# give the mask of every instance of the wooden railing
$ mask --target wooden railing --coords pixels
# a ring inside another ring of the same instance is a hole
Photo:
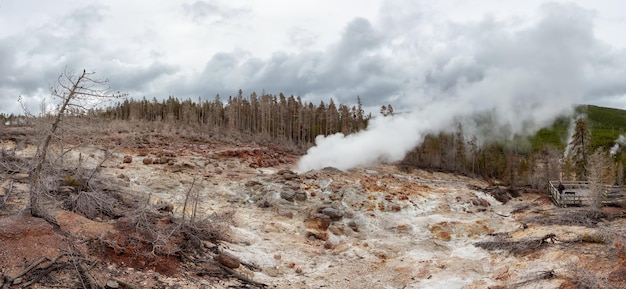
[[[563,181],[562,183],[564,186],[563,194],[559,194],[558,189],[559,181],[550,181],[549,184],[550,195],[554,203],[558,206],[564,207],[569,206],[588,206],[593,204],[594,200],[589,187],[589,182],[583,181]],[[611,205],[626,204],[626,194],[623,186],[609,186],[605,185],[603,188],[603,193],[601,203],[604,205]]]

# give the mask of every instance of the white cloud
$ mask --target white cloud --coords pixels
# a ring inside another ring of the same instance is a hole
[[[47,93],[47,86],[65,66],[96,70],[100,76],[109,78],[114,89],[124,90],[134,97],[201,96],[211,99],[218,93],[227,96],[239,90],[300,95],[314,101],[331,97],[340,102],[354,102],[359,94],[368,108],[391,103],[398,109],[429,103],[434,99],[464,97],[458,94],[479,94],[489,90],[493,102],[506,109],[520,104],[510,104],[495,95],[511,92],[521,98],[537,99],[536,91],[569,96],[577,101],[626,107],[626,100],[618,101],[626,92],[624,84],[626,52],[617,28],[623,27],[624,10],[620,1],[581,2],[584,8],[571,4],[543,4],[538,0],[510,3],[488,0],[468,1],[276,1],[152,1],[148,3],[116,0],[97,5],[82,1],[62,0],[54,2],[42,1],[27,6],[13,0],[0,4],[0,101],[4,105],[19,95],[41,98]],[[15,106],[1,105],[0,112],[17,112]],[[553,86],[554,82],[573,82],[568,85]]]

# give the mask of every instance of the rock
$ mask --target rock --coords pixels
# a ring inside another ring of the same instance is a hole
[[[478,199],[472,199],[471,202],[472,205],[477,206],[488,207],[492,205],[486,200],[481,198],[476,198]]]
[[[146,158],[144,158],[142,162],[143,162],[144,165],[148,165],[153,164],[153,159],[148,157]]]
[[[163,203],[158,206],[157,209],[160,212],[166,212],[170,213],[174,211],[173,210],[174,208],[172,204],[168,203]]]
[[[339,236],[344,235],[344,228],[340,226],[336,225],[332,224],[334,225],[329,226],[328,230],[335,235]]]
[[[281,176],[285,181],[292,180],[298,177],[298,175],[294,172],[290,170],[286,169],[284,169],[277,172],[277,174]]]
[[[109,279],[111,280],[108,280],[105,286],[105,288],[110,289],[115,289],[120,288],[119,282],[115,280]]]
[[[126,175],[121,173],[117,175],[117,178],[121,179],[125,181],[130,181],[130,178]]]
[[[293,212],[289,210],[281,209],[280,210],[279,208],[278,213],[280,216],[290,218],[290,219],[293,218]]]
[[[358,224],[353,220],[351,221],[347,224],[349,228],[351,228],[354,232],[358,232],[359,231],[358,226]]]
[[[291,202],[292,201],[295,199],[296,193],[294,191],[290,190],[285,190],[280,193],[281,198]]]
[[[200,283],[201,285],[206,286],[210,286],[211,284],[209,281],[205,280],[201,280]]]
[[[295,193],[295,200],[298,201],[306,201],[307,199],[307,193],[303,191],[299,191]]]
[[[247,187],[255,187],[262,186],[262,183],[258,182],[260,181],[250,180],[252,181],[248,181],[245,185]]]
[[[316,229],[324,231],[327,230],[331,223],[331,218],[327,215],[319,213],[316,213],[309,217],[305,222],[306,227],[312,229]]]
[[[339,174],[343,173],[342,171],[334,167],[325,167],[320,171],[330,174]]]
[[[222,252],[216,256],[215,255],[214,260],[225,266],[229,268],[234,269],[238,268],[241,264],[241,262],[239,258],[227,252]]]
[[[128,155],[125,155],[123,158],[123,163],[132,163],[132,156]]]
[[[313,229],[307,229],[305,232],[305,236],[307,239],[314,240],[320,240],[327,241],[329,238],[329,234],[326,232]]]
[[[343,212],[339,210],[330,207],[326,207],[326,208],[321,209],[320,213],[330,217],[330,219],[334,221],[338,221],[342,219],[343,217]]]

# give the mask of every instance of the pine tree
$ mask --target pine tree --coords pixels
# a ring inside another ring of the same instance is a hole
[[[574,165],[574,171],[578,180],[586,180],[588,174],[587,169],[588,158],[591,141],[591,134],[587,126],[587,122],[583,118],[579,118],[576,122],[573,136],[571,141],[569,144],[569,152],[568,157]]]

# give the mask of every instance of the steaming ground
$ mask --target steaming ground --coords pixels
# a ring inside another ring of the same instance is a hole
[[[164,142],[163,147],[152,146],[150,150],[129,150],[115,155],[105,163],[102,173],[112,177],[112,183],[158,202],[174,203],[174,216],[180,216],[191,185],[195,182],[201,201],[198,205],[198,218],[217,216],[231,216],[225,238],[220,247],[238,257],[246,265],[236,269],[236,273],[267,284],[272,288],[490,288],[564,288],[572,264],[584,263],[590,271],[606,277],[617,266],[614,259],[607,259],[607,245],[566,242],[608,227],[624,229],[624,219],[590,228],[575,226],[546,226],[523,221],[525,217],[549,217],[557,209],[540,194],[526,194],[503,204],[476,188],[488,186],[484,181],[450,174],[417,170],[409,173],[401,171],[390,165],[375,165],[343,172],[330,168],[295,175],[288,169],[296,157],[272,152],[267,154],[266,161],[277,160],[277,165],[255,169],[257,157],[252,154],[257,148]],[[105,275],[117,274],[117,278],[136,284],[151,280],[170,288],[206,288],[207,280],[186,269],[179,276],[168,277],[149,271],[128,270],[119,264],[107,264]],[[556,234],[559,241],[527,255],[516,255],[503,251],[488,251],[473,245],[478,241],[493,240],[494,236],[504,236],[511,241],[540,237],[550,233]],[[142,158],[177,151],[172,165],[143,165]],[[232,288],[233,281],[208,283],[211,288]],[[321,227],[319,211],[332,220],[325,229]],[[552,271],[556,277],[547,279],[531,279],[538,274]],[[83,147],[82,156],[97,155],[100,151]],[[103,229],[108,225],[91,221],[91,227]],[[121,163],[125,154],[133,157],[132,163]],[[35,153],[32,147],[27,154]]]

